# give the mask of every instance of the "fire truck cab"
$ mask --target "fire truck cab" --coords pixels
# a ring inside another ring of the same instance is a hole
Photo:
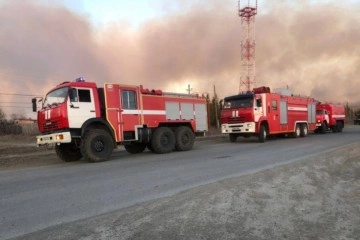
[[[345,124],[345,107],[341,104],[333,104],[327,103],[325,104],[318,104],[316,107],[316,128],[315,132],[318,133],[324,133],[329,130],[330,130],[335,133],[340,132],[342,132],[343,129]]]
[[[207,119],[206,100],[195,95],[172,93],[166,93],[160,90],[148,90],[140,86],[106,83],[100,89],[94,82],[86,82],[81,77],[74,82],[65,82],[57,86],[47,94],[38,113],[38,126],[41,133],[37,138],[37,145],[54,144],[56,152],[59,158],[65,161],[74,161],[83,158],[92,162],[103,161],[108,159],[116,145],[123,145],[129,153],[139,153],[144,151],[146,147],[156,153],[167,153],[174,150],[183,151],[190,150],[193,146],[195,134],[203,134],[207,129]],[[33,109],[37,108],[35,99]]]
[[[269,87],[256,88],[251,92],[244,93],[224,98],[221,114],[221,127],[222,133],[229,134],[230,142],[235,142],[239,136],[248,137],[253,136],[257,136],[260,142],[264,142],[269,135],[288,134],[297,137],[305,137],[309,130],[315,130],[315,120],[316,100],[305,97],[293,96],[290,94],[271,93]]]

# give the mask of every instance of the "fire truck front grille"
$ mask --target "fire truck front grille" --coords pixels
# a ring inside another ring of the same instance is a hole
[[[58,123],[57,121],[53,121],[51,122],[47,122],[43,124],[43,127],[44,131],[50,131],[57,130],[59,128]]]
[[[229,124],[234,123],[244,123],[245,122],[245,118],[243,117],[231,117],[233,118],[229,118],[228,123],[231,123]]]

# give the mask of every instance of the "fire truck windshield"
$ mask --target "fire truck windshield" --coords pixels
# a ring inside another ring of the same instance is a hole
[[[59,104],[65,102],[65,100],[68,94],[68,87],[63,87],[65,88],[60,88],[53,91],[47,94],[47,95],[44,101],[43,107],[45,107]]]
[[[253,98],[241,98],[237,99],[225,100],[224,105],[224,109],[242,108],[248,108],[253,106]]]

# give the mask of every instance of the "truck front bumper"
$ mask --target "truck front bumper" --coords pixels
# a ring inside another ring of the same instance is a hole
[[[242,134],[251,133],[255,133],[256,129],[256,123],[254,122],[245,122],[245,123],[227,124],[223,124],[221,125],[221,129],[222,133],[227,133],[225,134],[234,133],[238,133]]]
[[[66,143],[70,143],[72,138],[70,132],[58,132],[60,133],[55,133],[44,135],[42,135],[36,136],[37,140],[37,145],[39,146],[47,144]]]

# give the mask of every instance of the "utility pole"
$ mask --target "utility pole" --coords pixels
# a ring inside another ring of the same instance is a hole
[[[215,83],[213,87],[214,89],[214,108],[215,114],[216,124],[217,128],[221,127],[219,126],[218,111],[218,98],[216,92]]]
[[[193,90],[190,86],[190,84],[188,84],[188,88],[186,90],[190,96],[192,90]]]

